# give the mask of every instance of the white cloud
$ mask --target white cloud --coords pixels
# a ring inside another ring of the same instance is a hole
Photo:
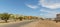
[[[45,12],[53,14],[57,14],[60,13],[59,11],[54,10],[54,11],[42,9],[40,9],[41,12]]]
[[[38,6],[27,4],[28,7],[34,9],[38,8]]]
[[[44,16],[48,18],[55,18],[56,16],[56,14],[45,14]]]
[[[44,9],[40,9],[41,12],[51,12],[49,11]]]
[[[51,17],[56,17],[56,14],[59,14],[60,12],[55,10],[54,11],[42,9],[39,10],[42,12],[48,12],[45,14],[41,14],[45,16],[46,17],[48,17],[53,18]]]
[[[39,2],[39,6],[40,4],[43,8],[44,7],[52,9],[55,9],[60,8],[60,3],[56,2],[55,2],[52,0],[49,2],[46,0],[40,0]],[[57,1],[59,0],[55,0]]]

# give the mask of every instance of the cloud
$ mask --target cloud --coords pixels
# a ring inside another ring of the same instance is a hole
[[[52,18],[56,17],[56,14],[60,14],[60,11],[54,10],[51,9],[56,9],[60,8],[60,1],[58,0],[40,0],[38,4],[40,6],[41,4],[42,7],[46,7],[44,9],[40,9],[40,12],[45,12],[43,13],[42,14],[42,16],[50,18]],[[48,10],[47,11],[47,9],[48,9]],[[49,11],[49,9],[50,9],[50,10]],[[40,14],[40,15],[41,15],[41,14]]]
[[[45,14],[42,13],[43,16],[46,17],[50,18],[55,17],[57,16],[55,15],[60,13],[60,12],[55,10],[54,11],[42,9],[39,10],[42,12],[48,12]]]
[[[49,11],[44,9],[40,9],[41,12],[51,12]]]
[[[34,5],[27,4],[28,7],[34,9],[38,8],[38,6]]]
[[[46,17],[55,17],[56,16],[56,14],[59,14],[60,12],[59,11],[53,10],[53,11],[51,11],[52,9],[57,9],[60,8],[60,1],[59,0],[39,0],[38,4],[36,5],[27,4],[27,5],[29,8],[35,9],[37,8],[40,7],[40,12],[44,12],[44,13],[40,13],[40,15],[42,15],[42,16],[46,16]],[[42,8],[44,7],[44,9],[41,9]],[[50,9],[50,10],[47,10],[47,9]],[[38,5],[38,6],[37,5]],[[40,6],[41,6],[41,7]],[[45,13],[46,12],[46,13]]]
[[[40,6],[44,7],[52,9],[55,9],[60,8],[60,4],[59,0],[39,0],[39,1],[38,5],[42,5]]]
[[[54,11],[42,9],[39,10],[42,12],[46,12],[52,14],[56,14],[60,13],[59,11],[54,10]]]

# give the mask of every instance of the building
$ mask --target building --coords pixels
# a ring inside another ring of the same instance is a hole
[[[55,20],[60,20],[60,14],[57,14]]]
[[[56,18],[60,18],[60,14],[58,14],[57,13]]]

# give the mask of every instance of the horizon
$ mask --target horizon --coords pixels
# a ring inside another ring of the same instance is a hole
[[[55,18],[57,13],[58,15],[60,12],[60,0],[0,0],[0,13],[6,13],[4,12],[14,14],[19,14],[31,16],[39,16],[49,18]]]

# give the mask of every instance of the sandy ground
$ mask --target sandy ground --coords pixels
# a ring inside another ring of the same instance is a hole
[[[60,27],[59,24],[60,26],[60,23],[57,23],[53,21],[43,20],[45,21],[40,21],[39,24],[38,22],[36,27],[56,27]]]
[[[38,20],[40,21],[33,22],[26,25],[20,26],[23,27],[60,27],[60,22],[58,23],[57,23],[53,21],[43,20]]]

